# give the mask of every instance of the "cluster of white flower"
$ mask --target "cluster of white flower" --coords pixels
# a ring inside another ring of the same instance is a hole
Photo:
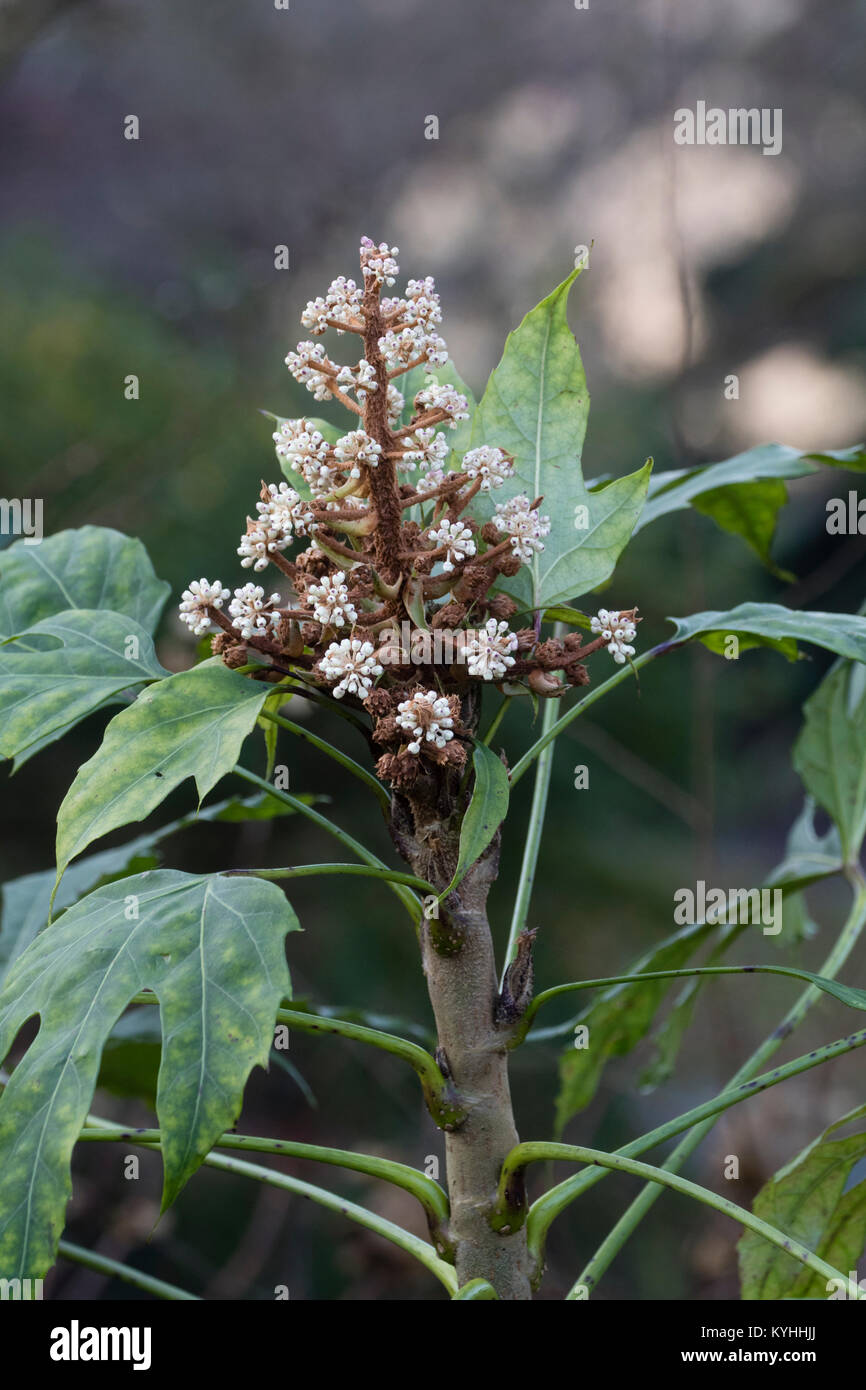
[[[476,548],[471,529],[459,520],[453,521],[445,518],[427,532],[427,536],[439,547],[446,547],[446,553],[443,563],[443,570],[449,574],[454,568],[456,563],[475,554]]]
[[[347,638],[338,643],[331,643],[319,663],[319,669],[327,681],[336,683],[333,690],[335,698],[340,699],[347,693],[365,697],[371,688],[374,678],[382,674],[383,668],[376,660],[373,645],[369,642],[354,638]]]
[[[392,286],[399,271],[399,266],[395,258],[399,251],[398,247],[389,247],[384,241],[377,246],[368,238],[364,237],[361,242],[360,251],[363,273],[366,278],[374,278],[377,283]]]
[[[279,593],[273,593],[266,601],[263,588],[250,583],[234,590],[234,596],[227,611],[244,639],[265,635],[271,627],[276,628],[280,620],[280,614],[271,610],[282,602]]]
[[[422,741],[432,742],[438,749],[444,747],[453,737],[453,720],[449,700],[435,691],[421,692],[399,704],[396,720],[398,726],[412,733],[413,739],[408,745],[408,753],[415,755],[420,754]]]
[[[301,324],[317,336],[323,334],[331,321],[339,334],[349,329],[357,329],[362,320],[361,307],[363,292],[354,280],[341,276],[332,282],[325,296],[319,297],[308,303],[301,317]]]
[[[430,382],[414,397],[415,410],[419,412],[437,410],[443,410],[449,418],[445,423],[451,428],[456,428],[457,422],[469,418],[468,403],[466,397],[457,391],[453,385]]]
[[[636,635],[636,624],[629,618],[623,618],[620,612],[602,609],[591,620],[590,627],[593,632],[603,637],[608,644],[607,649],[617,664],[624,664],[627,658],[634,655],[636,649],[630,644]]]
[[[188,589],[184,590],[179,608],[181,620],[191,629],[194,635],[199,636],[211,629],[214,625],[207,611],[208,606],[221,609],[231,590],[224,587],[219,580],[211,581],[203,579],[192,581]]]
[[[399,462],[401,467],[413,467],[424,462],[438,468],[446,459],[449,451],[449,445],[445,435],[431,427],[416,429],[411,435],[405,436],[402,442],[406,450]]]
[[[405,294],[406,303],[400,302],[401,317],[407,324],[420,324],[429,329],[442,320],[442,314],[439,296],[435,289],[435,282],[433,276],[428,276],[421,280],[410,279],[407,283]]]
[[[433,366],[444,367],[448,361],[448,348],[444,340],[437,334],[428,332],[423,323],[388,329],[378,342],[389,372],[402,370],[411,365],[418,364],[425,361]]]
[[[489,618],[483,628],[469,632],[463,642],[463,648],[467,658],[467,669],[469,674],[487,680],[500,680],[506,675],[508,668],[515,664],[515,658],[510,654],[517,649],[517,637],[508,627],[507,622]]]
[[[279,430],[273,433],[278,458],[286,462],[293,471],[301,475],[315,493],[330,491],[336,482],[335,470],[330,459],[330,446],[318,430],[310,427],[304,419],[281,421]]]
[[[464,456],[461,465],[461,470],[471,478],[481,478],[480,490],[486,492],[501,485],[505,479],[513,474],[513,464],[509,456],[500,449],[492,446],[483,445],[468,451]]]
[[[291,373],[299,383],[304,384],[318,402],[332,399],[331,384],[333,377],[329,374],[320,369],[328,361],[323,345],[310,342],[299,342],[296,351],[290,351],[284,359]]]
[[[308,596],[314,606],[314,617],[324,625],[335,627],[347,626],[357,621],[357,611],[349,599],[347,584],[338,573],[332,576],[325,575],[319,583],[311,585],[308,590]]]
[[[403,395],[393,383],[389,383],[387,390],[387,412],[389,425],[393,429],[399,425],[401,415],[405,405],[405,399]]]
[[[350,389],[354,391],[359,402],[363,403],[366,398],[366,394],[378,390],[375,369],[364,358],[360,360],[352,376],[352,383]],[[338,375],[338,383],[340,380],[340,375]]]
[[[417,479],[417,490],[424,493],[437,489],[446,480],[447,474],[441,467],[435,467]]]
[[[256,509],[259,513],[259,525],[268,530],[279,544],[273,548],[283,549],[289,544],[294,534],[306,536],[314,524],[314,518],[309,503],[285,482],[267,484],[268,500],[256,503]]]
[[[272,554],[285,548],[288,542],[281,534],[266,527],[250,523],[250,529],[241,537],[237,552],[241,559],[241,567],[246,568],[253,567],[257,572],[265,569]]]
[[[549,534],[551,527],[550,518],[539,514],[538,510],[530,507],[529,499],[526,494],[519,494],[503,503],[497,504],[495,509],[496,525],[510,536],[512,550],[524,562],[530,561],[534,553],[544,551],[543,537]]]
[[[348,470],[350,478],[361,478],[361,463],[371,467],[377,467],[381,451],[381,445],[360,428],[340,438],[334,446],[334,456],[341,468]]]

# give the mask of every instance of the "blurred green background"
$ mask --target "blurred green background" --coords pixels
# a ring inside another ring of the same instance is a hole
[[[5,195],[0,248],[0,493],[44,498],[46,532],[96,522],[139,536],[176,592],[200,574],[240,582],[235,548],[262,478],[278,477],[265,409],[296,415],[309,403],[282,366],[305,302],[338,274],[354,275],[360,234],[398,243],[403,276],[436,276],[452,357],[479,393],[507,332],[572,267],[576,246],[593,246],[570,306],[592,394],[585,472],[627,473],[652,454],[661,469],[714,461],[771,438],[802,447],[845,447],[866,435],[863,6],[670,0],[639,7],[617,0],[576,12],[566,0],[474,2],[412,0],[293,1],[290,10],[154,0],[9,1],[0,7],[0,167]],[[822,655],[794,666],[767,652],[724,663],[701,650],[680,652],[623,685],[557,743],[548,823],[532,907],[539,984],[614,972],[672,929],[673,890],[700,877],[723,886],[758,884],[778,860],[802,796],[788,758],[804,699],[827,666]],[[203,1170],[150,1238],[159,1204],[159,1158],[143,1153],[140,1182],[127,1183],[114,1145],[77,1153],[69,1236],[213,1298],[269,1299],[285,1283],[292,1299],[397,1299],[436,1296],[427,1278],[384,1243],[302,1202]],[[858,609],[864,597],[864,538],[826,535],[824,500],[858,486],[856,476],[824,473],[792,487],[773,557],[797,579],[783,585],[739,542],[692,513],[666,518],[636,539],[603,601],[642,609],[641,647],[663,639],[666,616],[764,598],[812,608]],[[443,1145],[400,1067],[345,1044],[293,1035],[288,1056],[304,1083],[277,1066],[252,1080],[240,1130],[381,1152],[421,1168]],[[413,934],[383,885],[333,879],[298,883],[291,896],[306,933],[291,940],[290,963],[299,997],[431,1022]],[[648,1095],[637,1084],[651,1048],[610,1065],[594,1103],[566,1131],[572,1140],[610,1148],[712,1094],[793,999],[789,981],[719,980],[704,992],[674,1080]],[[862,1063],[856,1055],[734,1110],[701,1147],[689,1171],[718,1189],[726,1154],[741,1155],[741,1181],[724,1187],[740,1203],[828,1122],[863,1100]],[[736,1296],[735,1228],[666,1194],[600,1285],[600,1298],[716,1299]],[[51,866],[54,815],[77,767],[101,740],[100,715],[3,782],[0,878]],[[195,828],[168,844],[165,862],[191,870],[318,860],[330,852],[315,830],[295,820]],[[699,101],[783,109],[784,149],[775,159],[748,148],[682,149],[672,143],[673,110]],[[635,1189],[616,1175],[554,1226],[543,1297],[561,1297]],[[290,767],[292,790],[324,792],[339,823],[388,856],[387,834],[358,789],[301,743],[284,742],[277,757]],[[514,1089],[522,1138],[551,1133],[557,1049],[529,1044],[514,1059]],[[516,795],[491,908],[504,945],[531,792],[528,778]],[[409,1198],[331,1170],[332,1185],[421,1230]],[[846,905],[832,885],[811,895],[821,934],[789,954],[814,967]],[[124,1297],[122,1286],[61,1263],[48,1286],[55,1298]],[[824,1001],[787,1055],[846,1031],[845,1013]],[[179,670],[194,656],[170,605],[161,630],[161,660]],[[512,759],[532,739],[529,710],[512,708],[500,732]],[[99,1096],[100,1112],[147,1124],[144,1104]],[[295,701],[292,712],[358,754],[351,736]],[[747,937],[731,959],[774,958],[773,940]],[[158,821],[192,807],[191,787],[162,807]],[[574,790],[575,765],[590,767],[590,790]],[[127,114],[140,117],[139,141],[122,138]],[[289,246],[290,270],[273,269],[277,244]],[[140,377],[140,399],[124,399],[127,374]],[[725,376],[739,375],[739,400],[725,400]],[[846,977],[866,984],[862,951]],[[429,114],[439,116],[439,140],[424,139]]]

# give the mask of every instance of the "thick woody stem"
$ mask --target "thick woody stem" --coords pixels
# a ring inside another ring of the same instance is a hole
[[[502,1165],[516,1134],[509,1084],[507,1048],[512,1024],[497,1020],[499,995],[492,938],[486,912],[487,895],[497,871],[498,847],[495,843],[446,900],[442,920],[424,921],[421,937],[422,960],[438,1032],[438,1059],[467,1114],[463,1123],[445,1135],[447,1178],[451,1209],[450,1231],[454,1244],[459,1285],[477,1277],[489,1280],[502,1300],[531,1300],[531,1262],[522,1230],[493,1230],[490,1224]],[[451,880],[459,832],[451,818],[420,814],[415,802],[409,830],[405,812],[395,808],[395,826],[404,821],[408,834],[395,827],[395,840],[417,873],[423,864],[426,880],[441,889]]]

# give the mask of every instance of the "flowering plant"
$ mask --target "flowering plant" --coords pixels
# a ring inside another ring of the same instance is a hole
[[[608,583],[632,534],[692,504],[754,543],[756,510],[766,531],[767,481],[866,465],[863,449],[809,453],[769,444],[721,464],[651,475],[651,461],[625,477],[587,482],[580,463],[589,401],[579,352],[565,318],[573,273],[519,325],[477,405],[449,360],[433,279],[409,280],[402,298],[389,295],[399,273],[396,248],[362,240],[359,283],[340,276],[301,315],[311,336],[285,358],[290,372],[318,401],[350,412],[348,431],[319,418],[274,419],[282,481],[264,483],[237,550],[241,568],[279,573],[266,584],[193,580],[180,599],[180,620],[210,647],[190,669],[170,675],[157,659],[152,635],[167,594],[139,543],[97,526],[59,533],[35,555],[22,541],[7,551],[0,584],[5,641],[0,651],[1,754],[21,764],[92,711],[120,702],[95,755],[81,767],[58,812],[56,870],[28,878],[26,900],[8,884],[0,948],[0,1056],[15,1060],[0,1099],[0,1278],[39,1278],[57,1257],[89,1258],[62,1237],[74,1145],[123,1141],[161,1149],[166,1207],[203,1162],[271,1182],[365,1225],[422,1262],[454,1299],[529,1299],[542,1280],[548,1227],[576,1198],[614,1169],[647,1184],[568,1294],[587,1298],[654,1198],[667,1187],[729,1215],[747,1229],[740,1247],[744,1296],[812,1297],[825,1286],[859,1298],[859,1287],[835,1267],[832,1139],[825,1135],[770,1183],[750,1210],[678,1175],[686,1156],[727,1107],[865,1043],[860,1031],[765,1074],[761,1069],[821,993],[862,1011],[866,994],[835,981],[866,922],[866,885],[858,862],[866,826],[862,765],[866,752],[866,618],[756,603],[674,619],[675,633],[638,653],[636,606],[585,613],[572,603]],[[772,889],[789,900],[826,875],[845,876],[854,892],[850,916],[818,974],[778,963],[734,967],[720,962],[746,925],[731,911],[709,908],[616,977],[534,988],[530,905],[556,736],[577,716],[645,666],[695,640],[730,660],[755,645],[795,657],[799,640],[825,648],[838,659],[810,700],[794,759],[808,795]],[[563,1127],[589,1102],[606,1061],[642,1041],[674,980],[690,978],[686,1009],[678,1002],[673,1035],[681,1036],[704,978],[744,969],[804,979],[806,992],[721,1093],[611,1153],[558,1140]],[[445,1143],[446,1187],[405,1163],[316,1145],[237,1134],[235,1124],[250,1071],[270,1056],[276,1029],[341,1036],[410,1064]],[[293,1008],[284,941],[299,924],[279,884],[313,872],[377,878],[396,894],[416,928],[437,1039],[431,1048],[323,1010]],[[118,847],[79,857],[104,835],[143,819],[192,776],[203,821],[299,813],[338,841],[354,862],[190,874],[139,865],[186,817]],[[394,868],[275,779],[275,741],[281,732],[308,741],[377,799],[404,868]],[[519,1141],[509,1067],[516,1050],[538,1037],[538,1012],[558,997],[590,988],[595,1002],[546,1034],[564,1038],[556,1140]],[[104,1050],[120,1019],[132,1040],[159,1011],[162,1058],[155,1100],[159,1129],[134,1131],[89,1113]],[[240,1148],[342,1167],[400,1186],[420,1201],[429,1241],[320,1186],[224,1156]],[[498,952],[486,909],[511,795],[530,768],[536,780],[510,929]],[[281,711],[295,698],[342,718],[366,741],[363,764]],[[519,698],[542,711],[539,737],[518,755],[498,742],[503,714]],[[808,1160],[821,1212],[785,1203],[791,1173]],[[579,1167],[530,1201],[527,1177],[542,1158]],[[356,364],[338,366],[319,341],[327,332],[362,340]],[[255,728],[266,729],[265,777],[238,761]],[[256,795],[201,805],[226,777],[241,778]],[[118,1276],[172,1299],[184,1292],[123,1265]],[[686,1136],[661,1168],[639,1157],[675,1134]],[[862,1200],[844,1228],[854,1244],[866,1242]],[[15,1040],[35,1013],[42,1025],[28,1046]],[[816,801],[833,821],[823,838],[813,826]],[[605,649],[615,666],[598,682]]]

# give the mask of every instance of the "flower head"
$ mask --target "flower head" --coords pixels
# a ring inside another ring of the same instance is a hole
[[[469,632],[464,643],[468,673],[488,681],[501,679],[506,675],[508,668],[515,664],[514,652],[518,645],[517,637],[508,627],[507,622],[489,618],[482,629]]]
[[[470,528],[461,521],[452,521],[446,518],[427,532],[428,538],[435,543],[437,547],[445,547],[446,553],[443,563],[443,570],[447,573],[453,571],[455,564],[475,554],[476,547]]]
[[[501,449],[484,444],[467,452],[462,459],[461,470],[471,478],[481,478],[480,490],[486,492],[493,488],[501,486],[504,480],[513,474],[513,460]]]
[[[343,627],[357,622],[357,611],[350,601],[348,587],[340,575],[326,575],[318,583],[310,585],[307,593],[314,606],[314,617],[324,625],[334,627]]]
[[[228,612],[235,626],[245,639],[265,635],[270,628],[276,627],[280,619],[280,614],[273,611],[274,606],[281,603],[280,595],[274,592],[266,600],[263,587],[248,583],[234,591],[234,597],[229,605]]]
[[[620,612],[601,609],[590,621],[591,630],[599,635],[606,641],[608,650],[616,664],[624,664],[627,658],[634,655],[635,649],[633,645],[629,645],[636,634],[636,624],[631,613],[624,614]]]
[[[396,721],[399,728],[409,731],[413,736],[407,750],[410,754],[419,755],[423,741],[430,742],[440,749],[453,738],[453,715],[450,701],[447,697],[438,695],[436,691],[418,693],[398,705]]]
[[[377,466],[382,450],[381,445],[367,434],[362,428],[351,432],[339,439],[334,447],[334,456],[342,469],[346,470],[351,478],[360,478],[362,464],[372,468]]]
[[[187,625],[196,636],[201,635],[215,626],[208,612],[208,608],[222,609],[224,603],[231,591],[223,586],[219,580],[209,581],[203,578],[191,582],[188,588],[183,592],[179,610],[181,621]]]
[[[333,694],[338,700],[347,693],[364,697],[372,687],[373,679],[382,674],[383,668],[376,660],[372,643],[355,638],[347,639],[330,644],[319,663],[319,670],[328,682],[334,685]]]
[[[542,538],[549,534],[551,527],[550,518],[539,514],[537,509],[531,508],[528,497],[524,494],[519,494],[506,502],[498,504],[495,509],[497,525],[510,536],[512,550],[524,562],[530,561],[535,553],[543,551],[544,547]]]

